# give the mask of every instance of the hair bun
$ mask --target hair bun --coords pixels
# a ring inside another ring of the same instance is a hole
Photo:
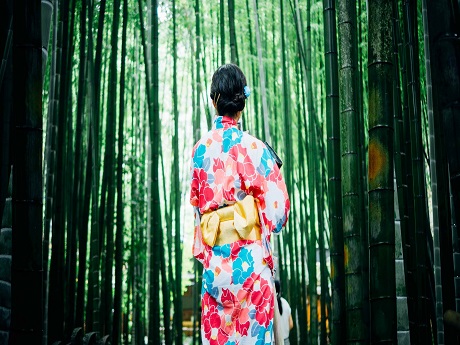
[[[238,103],[242,101],[243,99],[243,102],[246,98],[245,95],[241,93],[236,93],[238,94],[235,94],[233,101],[236,103]]]

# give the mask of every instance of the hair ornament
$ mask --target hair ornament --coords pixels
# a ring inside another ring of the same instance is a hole
[[[244,92],[245,98],[248,98],[250,96],[251,92],[250,93],[250,89],[247,85],[245,86],[244,87]]]

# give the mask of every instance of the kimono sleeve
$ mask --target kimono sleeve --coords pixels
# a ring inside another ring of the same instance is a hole
[[[255,170],[254,176],[244,176],[244,182],[248,193],[252,194],[259,203],[259,210],[263,223],[269,232],[279,232],[286,223],[288,218],[290,207],[290,203],[287,190],[286,185],[280,170],[277,165],[274,159],[265,145],[261,142],[257,140],[256,145],[252,144],[252,148],[256,147],[256,149],[248,149],[248,154],[254,166]]]
[[[194,213],[194,240],[192,249],[192,253],[194,257],[198,260],[203,263],[204,259],[204,255],[205,247],[204,243],[202,239],[200,223],[201,219],[201,216],[198,205],[199,203],[199,180],[197,174],[197,170],[194,163],[194,156],[196,152],[196,145],[192,152],[192,156],[191,165],[190,169],[191,181],[190,202],[193,207]]]

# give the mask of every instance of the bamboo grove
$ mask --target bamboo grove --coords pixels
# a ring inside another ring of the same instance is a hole
[[[283,171],[292,204],[289,223],[280,236],[273,236],[283,294],[290,304],[295,325],[289,336],[292,344],[454,344],[458,342],[460,302],[460,239],[456,223],[460,216],[460,14],[458,1],[372,0],[275,0],[188,1],[184,0],[66,0],[19,1],[5,0],[0,3],[0,141],[0,214],[2,218],[0,238],[0,344],[66,344],[77,336],[114,344],[199,344],[200,268],[192,257],[193,215],[189,200],[189,170],[192,145],[209,129],[215,112],[208,97],[212,72],[223,63],[233,62],[242,67],[252,91],[243,116],[243,129],[270,143],[284,161]]]

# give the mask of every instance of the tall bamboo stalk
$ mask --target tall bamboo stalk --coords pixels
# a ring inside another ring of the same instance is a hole
[[[412,184],[407,182],[412,178],[411,171],[411,167],[409,163],[410,151],[407,151],[406,136],[404,129],[403,113],[407,112],[407,93],[405,88],[400,87],[405,84],[406,78],[406,64],[404,58],[404,46],[402,42],[402,36],[400,32],[400,19],[397,3],[393,1],[393,11],[394,17],[393,30],[394,44],[393,42],[394,58],[394,92],[393,96],[394,122],[394,158],[397,187],[398,200],[397,204],[400,221],[399,225],[401,234],[402,247],[404,258],[405,284],[408,308],[410,335],[413,342],[417,342],[418,333],[416,329],[417,320],[416,311],[417,292],[416,283],[416,266],[413,209],[413,204],[411,197]]]
[[[361,207],[363,197],[360,188],[361,164],[359,152],[358,96],[357,92],[359,89],[357,83],[358,72],[357,57],[356,26],[356,1],[340,1],[339,6],[339,40],[341,56],[340,67],[341,142],[342,160],[341,164],[342,170],[342,192],[344,244],[345,281],[346,333],[347,343],[355,344],[366,343],[366,330],[364,322],[368,318],[365,311],[363,264],[364,260],[363,255],[365,248],[362,244],[362,235],[365,224]]]
[[[369,93],[369,151],[368,155],[369,165],[368,181],[369,185],[369,231],[370,283],[369,287],[370,307],[370,343],[396,343],[396,313],[395,268],[394,264],[395,256],[393,169],[393,119],[391,115],[393,107],[392,102],[393,86],[392,81],[393,75],[392,52],[392,0],[369,0],[368,5],[369,49],[368,53]]]
[[[149,345],[160,343],[160,319],[159,292],[160,284],[159,279],[160,259],[160,246],[163,245],[160,241],[161,237],[158,232],[162,231],[161,224],[161,215],[158,170],[159,164],[159,160],[160,140],[161,136],[159,116],[159,68],[158,51],[159,47],[158,36],[158,4],[157,0],[151,0],[152,22],[152,42],[151,46],[152,78],[151,78],[148,92],[152,94],[151,101],[152,101],[151,112],[149,112],[149,136],[151,148],[151,158],[150,162],[151,166],[152,181],[150,198],[152,207],[150,218],[150,225],[149,234],[151,246],[149,281]]]
[[[122,295],[123,273],[122,267],[123,263],[124,242],[123,238],[124,218],[123,214],[124,210],[123,199],[123,172],[124,150],[124,130],[125,106],[125,85],[126,53],[126,43],[128,12],[128,1],[124,0],[122,14],[123,18],[122,35],[121,65],[120,80],[120,93],[118,126],[117,181],[117,214],[116,227],[115,250],[115,285],[113,315],[112,344],[116,345],[121,344],[122,310]]]
[[[61,59],[59,63],[60,68],[59,103],[57,118],[57,131],[56,162],[55,171],[60,173],[56,173],[56,184],[54,188],[52,230],[52,245],[51,260],[49,280],[49,294],[54,297],[52,302],[48,301],[48,327],[49,341],[52,342],[62,339],[64,334],[64,294],[65,288],[64,284],[65,276],[65,218],[66,214],[65,203],[66,169],[65,159],[66,145],[66,121],[68,114],[68,85],[71,72],[68,67],[69,41],[70,30],[69,23],[70,2],[64,2],[59,14],[59,22],[62,32],[62,48]]]
[[[343,234],[342,213],[341,180],[340,139],[339,106],[339,94],[336,29],[335,12],[335,5],[334,1],[323,1],[325,36],[326,68],[326,112],[328,115],[326,119],[327,127],[327,152],[328,182],[328,198],[330,233],[331,281],[332,291],[331,330],[331,343],[340,345],[345,343],[345,302]]]
[[[307,123],[305,101],[305,84],[304,80],[298,81],[301,85],[301,104],[303,104],[302,111],[298,113],[299,118],[298,129],[299,151],[299,160],[304,163],[300,165],[301,199],[303,203],[307,203],[308,198],[307,191],[307,183],[305,162],[308,162],[308,156],[307,154],[309,142],[303,138],[302,133],[305,133],[305,137],[307,137]],[[308,298],[307,289],[307,258],[303,257],[301,260],[301,288],[302,304],[303,308],[300,308],[298,319],[299,324],[303,325],[307,324],[307,302]],[[303,253],[307,250],[309,241],[308,236],[308,208],[301,207],[300,216],[304,215],[304,221],[300,223],[302,228],[301,235],[300,251]],[[308,327],[302,327],[298,333],[301,339],[308,339]],[[305,79],[304,71],[300,68],[301,74],[300,72],[301,79]]]
[[[172,180],[173,192],[171,196],[174,200],[173,208],[171,208],[171,215],[174,210],[174,238],[175,260],[175,275],[174,280],[175,284],[174,288],[175,292],[174,305],[175,311],[174,315],[175,325],[175,344],[181,345],[183,340],[182,325],[182,264],[181,231],[180,215],[181,205],[181,186],[179,177],[180,171],[179,166],[180,162],[179,157],[179,119],[177,89],[177,47],[176,24],[176,1],[173,0],[173,90],[172,94],[173,100],[174,129],[173,144],[173,176]],[[200,40],[199,1],[195,1],[196,28],[196,50],[196,61],[197,67],[196,71],[197,89],[198,93],[200,90],[200,71],[199,67],[200,45]],[[200,112],[199,105],[200,107],[199,95],[196,98],[197,101],[196,108]],[[170,265],[173,264],[171,259]]]
[[[60,38],[58,34],[58,22],[59,0],[54,1],[53,24],[53,45],[50,72],[50,82],[48,98],[47,131],[45,149],[45,157],[44,155],[46,169],[45,196],[45,211],[44,230],[43,249],[44,291],[44,296],[43,300],[44,306],[44,330],[43,341],[47,344],[48,336],[48,317],[49,263],[49,245],[52,220],[53,201],[54,191],[54,178],[56,151],[56,139],[57,109],[59,102],[60,78],[58,64],[60,60],[60,50],[58,46],[58,38]]]
[[[83,183],[82,159],[83,143],[83,125],[84,107],[86,87],[85,79],[86,71],[86,9],[86,1],[83,0],[81,4],[80,22],[79,29],[80,35],[79,58],[82,64],[78,76],[77,106],[75,144],[73,174],[73,186],[71,191],[72,207],[69,213],[72,220],[68,222],[69,233],[70,235],[67,241],[68,250],[67,263],[67,280],[68,284],[67,289],[68,300],[67,304],[69,309],[66,322],[66,334],[68,334],[74,329],[76,313],[75,312],[76,282],[77,242],[77,232],[80,233],[79,228],[79,217],[77,217],[81,211],[80,187]],[[86,246],[86,243],[80,243],[80,247]],[[84,271],[84,265],[78,269]],[[85,263],[85,260],[80,260],[80,263]]]
[[[99,284],[100,280],[100,234],[99,211],[98,203],[99,201],[99,161],[99,118],[98,99],[96,83],[97,76],[100,76],[99,71],[96,74],[96,68],[92,53],[88,55],[88,78],[89,82],[87,86],[88,90],[88,102],[90,134],[91,153],[92,159],[91,163],[92,167],[91,190],[91,227],[90,262],[90,268],[88,282],[89,287],[88,292],[88,299],[86,315],[86,320],[87,330],[100,332],[100,288]],[[92,25],[93,11],[89,10],[88,32],[92,32]],[[93,38],[91,34],[88,37],[88,51],[93,52]],[[93,2],[90,0],[88,8],[92,9]],[[96,58],[98,55],[96,48]],[[101,5],[101,12],[103,8]]]
[[[416,280],[418,295],[417,311],[419,342],[421,344],[427,344],[431,342],[431,336],[429,316],[428,281],[426,262],[427,262],[427,235],[428,237],[425,192],[425,184],[423,160],[423,148],[421,126],[420,93],[419,78],[418,45],[417,12],[415,2],[409,0],[404,2],[404,27],[406,42],[406,53],[408,108],[409,119],[405,123],[410,124],[410,146],[412,161],[412,182],[414,197],[414,219],[416,246],[416,263],[417,261]]]
[[[115,174],[115,153],[116,111],[116,101],[118,80],[117,75],[118,47],[118,37],[120,14],[120,0],[115,0],[113,4],[113,19],[110,46],[110,62],[108,74],[107,106],[105,154],[104,159],[104,174],[106,179],[107,198],[104,216],[104,224],[106,237],[105,258],[104,266],[105,270],[103,290],[102,294],[103,298],[101,307],[104,317],[103,321],[102,334],[112,334],[112,324],[113,294],[112,287],[114,244],[114,222],[116,181]],[[103,186],[101,191],[102,195],[106,192]],[[102,213],[98,216],[102,217]]]
[[[310,326],[309,343],[313,345],[317,345],[318,333],[317,304],[317,299],[316,254],[316,239],[317,225],[316,220],[320,215],[317,214],[317,209],[316,202],[319,202],[315,196],[317,192],[318,167],[316,159],[318,152],[317,136],[315,126],[315,119],[317,115],[314,103],[312,76],[311,28],[311,1],[307,0],[306,25],[307,29],[306,36],[306,48],[305,57],[307,104],[308,116],[309,149],[310,155],[308,159],[309,185],[309,211],[310,213],[309,230],[308,267],[309,279],[308,288],[310,300]]]
[[[41,344],[43,333],[43,309],[42,298],[43,294],[42,221],[43,212],[42,165],[42,90],[43,86],[42,65],[41,2],[15,1],[13,8],[14,24],[13,59],[15,63],[13,67],[13,100],[15,117],[14,132],[14,158],[12,201],[13,214],[12,223],[12,251],[11,284],[11,315],[10,344]]]

